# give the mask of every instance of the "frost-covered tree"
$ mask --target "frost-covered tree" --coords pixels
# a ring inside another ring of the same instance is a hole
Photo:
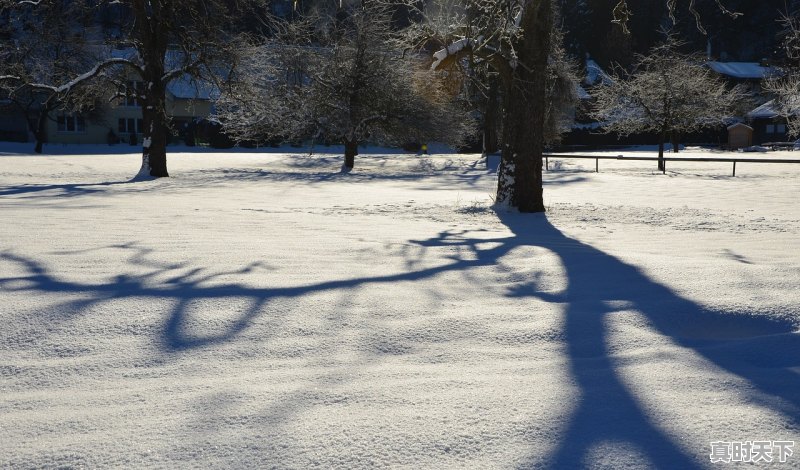
[[[11,9],[10,21],[15,22],[40,10],[64,3],[83,6],[87,9],[100,9],[116,11],[115,17],[119,20],[111,34],[102,34],[96,30],[90,39],[98,50],[105,45],[106,55],[97,60],[89,70],[64,79],[54,78],[51,82],[37,84],[58,93],[73,88],[76,83],[103,76],[111,76],[111,68],[117,68],[117,75],[131,73],[145,85],[134,90],[125,90],[129,94],[134,93],[142,105],[143,123],[142,162],[140,174],[162,177],[168,176],[166,156],[166,148],[169,132],[169,122],[166,112],[166,88],[170,82],[188,76],[213,83],[222,80],[235,63],[234,49],[227,46],[234,41],[233,27],[247,5],[256,4],[255,0],[191,0],[185,1],[163,0],[89,0],[66,2],[59,0],[0,0],[3,8]],[[81,25],[81,17],[66,13],[60,20],[69,25]],[[5,74],[6,81],[24,82],[25,77]],[[115,46],[124,46],[129,52],[112,52]]]
[[[523,212],[541,212],[545,210],[542,188],[542,157],[546,135],[548,63],[552,54],[554,23],[556,16],[554,0],[464,0],[464,14],[455,32],[456,37],[442,49],[436,52],[434,66],[438,67],[450,60],[458,60],[469,55],[475,55],[485,59],[500,76],[503,89],[503,152],[498,177],[496,201],[516,208]],[[626,0],[619,0],[612,10],[614,20],[624,31],[631,14]],[[684,5],[698,19],[694,0],[667,0],[668,11],[672,12]],[[724,10],[721,0],[714,0]]]
[[[220,116],[228,132],[240,139],[256,139],[275,138],[292,139],[313,137],[343,144],[345,149],[343,170],[353,169],[359,145],[365,141],[393,145],[434,140],[458,144],[473,128],[466,112],[451,99],[433,73],[423,67],[424,58],[403,55],[391,26],[391,10],[385,5],[374,2],[359,2],[341,7],[334,17],[318,18],[310,23],[314,29],[301,44],[296,33],[289,34],[290,44],[273,45],[262,48],[263,58],[250,64],[249,90],[236,89],[224,96],[220,108]]]
[[[502,141],[502,106],[505,89],[502,85],[502,76],[481,49],[477,51],[469,44],[465,44],[463,49],[456,51],[461,45],[464,31],[477,27],[484,14],[473,6],[460,6],[460,0],[449,0],[431,7],[425,22],[410,30],[409,39],[412,45],[449,44],[448,48],[437,52],[433,68],[444,74],[451,81],[463,84],[463,94],[481,118],[484,154],[497,152]],[[547,144],[555,143],[570,126],[576,98],[576,87],[577,79],[575,69],[562,47],[562,33],[556,27],[553,31],[552,47],[547,61],[546,86],[546,111],[544,137]]]
[[[774,106],[777,112],[787,120],[787,133],[795,138],[800,136],[800,17],[797,10],[794,15],[787,14],[781,21],[783,26],[782,35],[783,45],[787,60],[787,65],[784,76],[773,79],[766,84],[765,89],[774,95]]]
[[[744,97],[744,90],[739,87],[730,88],[697,57],[678,52],[679,43],[670,37],[666,42],[653,48],[647,56],[638,56],[631,73],[617,72],[608,85],[595,88],[593,92],[595,100],[594,117],[604,124],[604,130],[622,135],[643,132],[655,132],[659,137],[659,170],[664,168],[663,154],[665,141],[675,134],[695,131],[704,128],[722,125],[734,114],[735,107]]]
[[[553,29],[555,12],[553,0],[533,0],[525,2],[513,0],[467,0],[453,40],[434,54],[434,69],[445,67],[450,63],[471,56],[481,57],[498,74],[502,89],[503,103],[502,159],[498,177],[497,203],[515,207],[524,212],[544,212],[544,205],[542,195],[542,156],[545,138],[547,65],[551,50],[551,34]]]

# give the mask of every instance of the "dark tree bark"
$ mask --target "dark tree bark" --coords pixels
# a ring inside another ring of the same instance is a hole
[[[33,131],[34,136],[36,141],[34,151],[38,154],[43,154],[43,145],[46,140],[46,124],[50,110],[50,107],[45,103],[39,112],[36,121],[35,129]]]
[[[675,153],[679,153],[679,133],[676,131],[672,131],[670,138],[671,136],[672,152]]]
[[[132,5],[136,19],[133,33],[138,42],[137,49],[144,65],[141,72],[144,85],[142,92],[143,116],[143,139],[142,168],[139,173],[156,177],[168,177],[166,151],[168,124],[166,114],[166,84],[164,80],[166,51],[168,46],[168,27],[161,22],[161,1],[133,0]]]
[[[347,171],[352,170],[354,166],[355,156],[358,155],[358,141],[354,140],[349,140],[345,139],[344,141],[345,151],[343,168]]]
[[[528,3],[523,13],[520,25],[524,33],[514,45],[518,56],[518,65],[511,70],[511,79],[506,81],[509,87],[504,94],[504,111],[503,148],[501,166],[498,177],[497,201],[517,208],[521,212],[545,212],[542,185],[542,160],[544,143],[547,65],[550,49],[551,35],[554,17],[552,1],[546,0]]]
[[[666,130],[662,130],[659,135],[659,139],[658,162],[658,171],[664,171],[665,167],[664,155],[664,151],[666,136]]]
[[[49,99],[42,103],[40,108],[36,114],[35,117],[31,116],[31,107],[23,108],[20,105],[19,107],[25,115],[28,130],[33,134],[35,141],[34,153],[41,154],[43,153],[43,144],[46,143],[46,124],[50,113],[54,107],[51,100]]]

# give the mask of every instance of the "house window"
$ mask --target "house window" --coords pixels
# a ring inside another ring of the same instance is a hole
[[[776,133],[782,134],[786,133],[786,125],[784,124],[779,124],[777,125],[776,126]]]
[[[57,131],[60,133],[86,133],[86,122],[84,116],[68,115],[59,115],[57,118]]]
[[[773,124],[767,124],[766,127],[766,133],[770,134],[774,134],[775,132],[775,125]]]
[[[118,131],[121,133],[142,133],[143,125],[143,119],[127,118],[120,118],[118,121]]]
[[[144,89],[144,84],[140,81],[126,81],[126,96],[124,100],[125,106],[134,107],[141,107],[141,102],[139,97]]]

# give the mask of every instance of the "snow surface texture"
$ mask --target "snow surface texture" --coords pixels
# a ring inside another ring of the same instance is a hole
[[[414,468],[710,468],[710,441],[800,440],[800,249],[800,165],[740,164],[733,179],[729,164],[670,162],[665,176],[650,162],[603,161],[595,174],[594,161],[552,160],[544,181],[548,216],[493,212],[488,205],[497,179],[476,156],[361,154],[350,174],[340,174],[341,154],[301,156],[278,153],[171,153],[169,158],[171,178],[131,182],[141,155],[29,156],[0,151],[0,467],[313,468],[409,467]],[[783,468],[800,466],[800,448]]]

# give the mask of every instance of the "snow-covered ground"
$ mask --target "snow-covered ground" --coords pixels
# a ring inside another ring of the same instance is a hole
[[[739,164],[734,179],[729,163],[669,163],[666,176],[656,171],[654,163],[602,161],[596,174],[593,161],[551,160],[545,183],[546,216],[491,211],[495,176],[473,155],[376,153],[358,156],[353,173],[340,174],[340,155],[289,155],[280,151],[211,153],[182,149],[169,156],[170,179],[131,182],[140,158],[120,146],[106,156],[102,148],[85,150],[91,155],[30,156],[7,144],[0,151],[0,467],[321,468],[405,467],[410,468],[710,468],[711,441],[795,441],[794,455],[775,467],[800,467],[800,165]],[[765,157],[800,158],[800,153],[769,152]]]

